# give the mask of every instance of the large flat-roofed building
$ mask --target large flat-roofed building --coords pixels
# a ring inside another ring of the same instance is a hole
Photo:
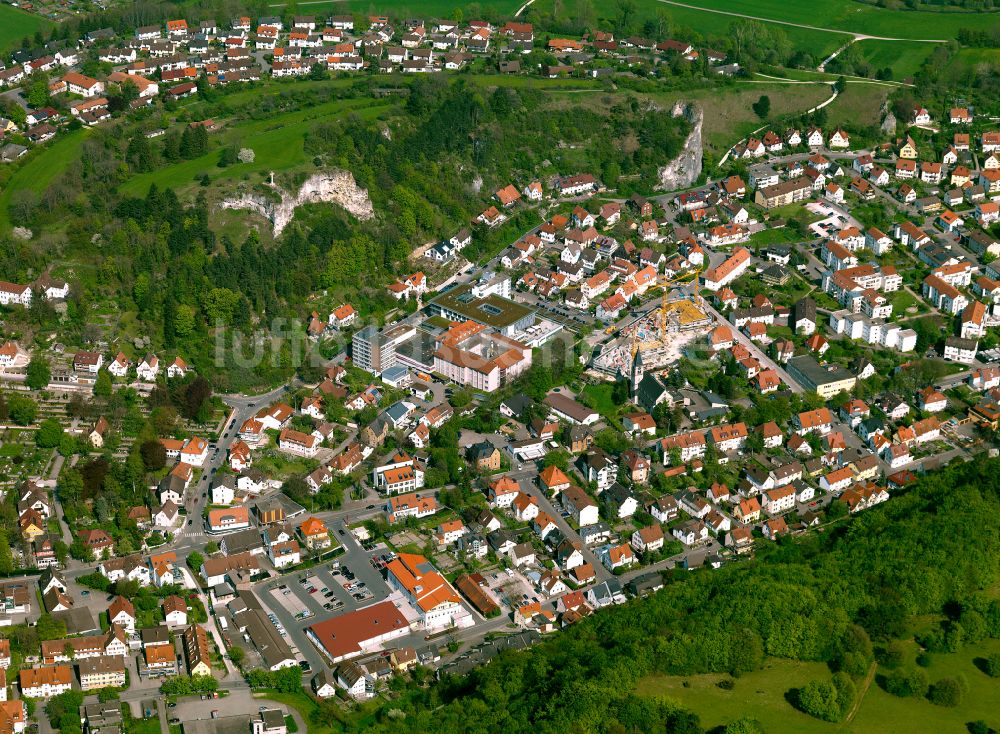
[[[467,385],[486,392],[494,392],[528,369],[532,362],[532,352],[528,346],[495,332],[489,332],[482,324],[468,320],[451,328],[439,340],[434,356],[434,370],[456,383]]]
[[[417,334],[414,326],[402,324],[379,331],[373,326],[369,325],[355,333],[352,340],[352,359],[355,365],[375,375],[379,375],[385,370],[397,364],[396,347]]]
[[[786,366],[790,376],[807,389],[817,392],[822,398],[827,399],[841,392],[849,392],[856,386],[856,377],[844,367],[834,364],[821,365],[809,354],[791,358]]]
[[[533,309],[505,298],[489,289],[483,297],[476,296],[476,292],[483,292],[475,283],[455,287],[436,297],[428,305],[431,315],[439,315],[448,320],[461,322],[470,320],[496,330],[505,336],[509,337],[519,330],[525,330],[535,322],[535,314]]]
[[[385,601],[370,607],[341,615],[312,625],[306,629],[307,636],[336,663],[359,654],[372,652],[381,648],[385,642],[407,635],[410,631],[409,623],[392,602]]]
[[[436,350],[436,339],[434,335],[422,330],[417,330],[414,336],[396,345],[395,350],[395,355],[397,366],[407,367],[428,374],[434,370],[434,354]]]

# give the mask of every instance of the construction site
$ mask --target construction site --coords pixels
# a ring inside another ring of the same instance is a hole
[[[659,307],[637,317],[621,328],[611,331],[613,337],[602,344],[591,365],[595,371],[614,378],[628,372],[637,351],[642,353],[643,363],[648,369],[654,370],[666,368],[680,359],[687,344],[708,333],[713,318],[702,307],[702,297],[697,293],[698,271],[693,271],[677,278],[660,278],[661,302]],[[681,287],[685,293],[671,298],[671,292]]]

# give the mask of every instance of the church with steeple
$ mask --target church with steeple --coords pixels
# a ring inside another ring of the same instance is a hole
[[[629,381],[631,399],[636,404],[651,414],[655,406],[665,402],[672,404],[683,403],[684,398],[679,392],[668,386],[660,375],[653,373],[646,373],[641,349],[636,349],[632,360],[630,372],[626,377]]]

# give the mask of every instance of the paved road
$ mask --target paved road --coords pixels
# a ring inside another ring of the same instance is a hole
[[[801,394],[805,392],[804,388],[792,378],[782,366],[778,364],[745,335],[726,320],[720,312],[706,300],[702,304],[704,309],[711,313],[721,322],[729,325],[735,339],[748,349],[755,358],[764,365],[776,371],[783,381],[793,393]]]
[[[593,551],[583,543],[578,532],[571,527],[567,521],[555,507],[544,491],[539,488],[535,480],[538,474],[538,470],[533,464],[529,468],[505,474],[518,481],[522,491],[533,496],[538,500],[540,510],[545,512],[551,516],[563,537],[580,544],[583,558],[593,566],[598,582],[606,580],[613,576],[601,562]]]

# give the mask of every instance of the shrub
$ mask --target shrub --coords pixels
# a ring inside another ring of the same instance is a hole
[[[727,724],[722,734],[764,734],[764,731],[759,722],[753,719],[743,718]]]
[[[831,681],[812,681],[801,688],[798,693],[798,704],[800,709],[809,715],[822,720],[834,722],[840,718],[840,707],[837,700],[837,690]]]
[[[798,706],[803,712],[821,720],[833,722],[840,721],[848,711],[855,697],[855,687],[851,679],[846,673],[839,672],[834,675],[832,681],[812,681],[799,690],[797,698]]]
[[[903,664],[905,660],[905,647],[898,641],[892,641],[886,645],[880,656],[880,662],[885,666],[889,668],[896,668]]]
[[[961,702],[965,689],[963,681],[958,676],[943,678],[937,681],[930,689],[928,696],[929,701],[936,705],[946,707],[957,707]]]
[[[992,653],[986,660],[984,668],[985,672],[991,677],[997,678],[1000,677],[1000,653]]]
[[[927,694],[928,684],[926,673],[922,669],[916,668],[901,668],[892,672],[886,677],[885,686],[887,692],[898,697],[921,697]]]

